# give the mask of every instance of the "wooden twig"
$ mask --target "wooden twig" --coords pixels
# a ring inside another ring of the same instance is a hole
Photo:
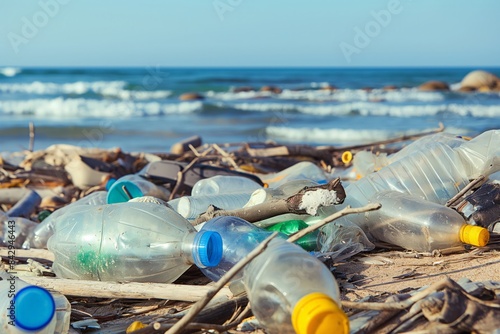
[[[31,284],[37,285],[46,288],[50,290],[57,291],[65,295],[86,297],[91,296],[99,298],[119,298],[142,299],[151,299],[151,298],[192,302],[197,301],[211,292],[211,288],[207,286],[177,284],[155,283],[139,283],[133,282],[125,283],[107,282],[84,280],[65,279],[55,278],[22,276],[22,279]],[[228,288],[216,290],[222,295],[227,296],[233,295]]]
[[[34,124],[35,123],[31,122],[29,124],[29,139],[30,137],[29,144],[29,151],[32,152],[33,152],[34,148],[35,132],[35,129]]]
[[[378,203],[372,203],[365,206],[358,208],[352,208],[348,206],[341,210],[321,220],[313,225],[309,226],[308,227],[297,232],[290,236],[287,240],[288,241],[293,243],[307,234],[314,231],[331,222],[341,217],[351,214],[361,213],[376,210],[377,210],[382,206]]]
[[[456,202],[461,199],[461,197],[474,187],[479,184],[485,180],[485,176],[481,175],[480,176],[473,180],[459,192],[448,201],[446,202],[446,206],[449,207],[453,206]]]
[[[219,152],[227,161],[229,161],[235,170],[239,171],[241,170],[232,157],[226,152],[216,144],[213,144],[213,148]]]
[[[169,197],[169,200],[175,199],[174,198],[179,189],[182,185],[184,181],[184,176],[201,158],[206,156],[212,149],[212,147],[209,147],[209,148],[199,155],[194,158],[190,163],[183,168],[183,170],[178,172],[176,183]]]
[[[220,279],[210,291],[205,296],[192,306],[187,314],[182,318],[171,328],[167,332],[166,330],[165,334],[181,333],[180,332],[208,303],[217,293],[221,289],[241,270],[251,261],[265,250],[270,241],[279,234],[275,232],[262,242],[252,251],[236,264],[224,275]]]
[[[302,207],[303,201],[302,203],[303,198],[307,193],[322,190],[335,191],[336,195],[336,199],[329,205],[337,204],[341,204],[345,198],[345,191],[339,179],[331,180],[328,184],[312,187],[307,187],[286,199],[282,199],[270,201],[250,207],[232,210],[217,210],[212,206],[204,213],[199,216],[194,220],[193,225],[197,225],[216,217],[223,216],[233,216],[242,218],[250,222],[255,222],[283,214],[289,213],[302,214],[306,214],[306,210]],[[322,206],[322,204],[318,202],[318,207]]]

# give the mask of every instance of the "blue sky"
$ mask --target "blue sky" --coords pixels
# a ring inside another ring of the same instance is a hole
[[[196,1],[176,0],[107,0],[53,0],[27,1],[0,0],[0,66],[241,66],[333,66],[337,67],[390,66],[500,66],[500,0],[462,0],[301,0],[274,1],[256,0],[200,0]]]

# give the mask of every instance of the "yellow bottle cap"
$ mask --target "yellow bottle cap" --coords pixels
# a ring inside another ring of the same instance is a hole
[[[482,227],[465,224],[461,227],[460,232],[460,238],[461,242],[478,247],[483,247],[487,245],[489,241],[490,235],[487,229]]]
[[[126,330],[126,334],[129,334],[134,332],[140,329],[146,328],[148,326],[143,323],[139,321],[135,321],[131,324],[130,324]]]
[[[345,151],[344,153],[343,151],[341,158],[343,163],[346,164],[350,163],[352,160],[353,156],[351,152],[349,151]]]
[[[325,294],[321,293],[312,293],[301,298],[294,308],[292,315],[292,324],[297,334],[329,334],[333,333],[344,334],[349,334],[349,321],[347,316],[332,298]]]

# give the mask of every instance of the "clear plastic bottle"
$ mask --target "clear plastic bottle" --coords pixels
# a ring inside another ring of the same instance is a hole
[[[351,205],[353,207],[363,206],[378,193],[385,190],[393,190],[409,194],[435,203],[444,204],[468,184],[470,179],[476,178],[480,175],[486,176],[500,170],[500,130],[491,130],[484,133],[471,140],[453,149],[447,145],[439,142],[429,145],[427,151],[417,151],[383,168],[376,173],[370,174],[346,187],[346,197],[343,206]]]
[[[54,292],[50,292],[40,287],[31,285],[14,276],[3,271],[0,271],[0,332],[4,334],[24,334],[28,333],[37,334],[65,334],[69,331],[71,307],[67,299],[61,294]]]
[[[38,224],[28,219],[20,217],[9,217],[4,215],[0,224],[0,246],[11,246],[17,248],[24,248],[24,245],[34,229],[38,226]]]
[[[55,226],[54,235],[48,240],[48,249],[55,254],[53,269],[57,276],[65,278],[123,282],[124,281],[170,283],[177,279],[193,264],[201,267],[218,265],[222,254],[222,239],[217,232],[206,232],[198,233],[190,223],[170,208],[166,206],[147,202],[128,202],[98,206],[78,206],[67,212]]]
[[[320,184],[327,183],[329,179],[325,171],[313,163],[305,161],[296,164],[277,173],[260,175],[259,176],[265,184],[266,183],[271,188],[276,188],[287,182],[294,180],[309,180],[314,181]]]
[[[397,152],[388,156],[385,152],[377,155],[367,151],[360,151],[355,154],[353,160],[353,165],[358,177],[363,177],[407,156],[417,151],[425,151],[430,148],[431,148],[434,143],[439,142],[447,145],[453,148],[457,147],[466,142],[465,140],[454,135],[443,133],[439,133],[420,138]]]
[[[326,266],[301,248],[282,239],[273,239],[263,253],[256,258],[244,268],[243,279],[252,308],[253,313],[262,325],[271,333],[296,333],[301,334],[324,333],[349,333],[349,322],[340,305],[340,293],[335,279]]]
[[[209,206],[213,205],[221,209],[229,210],[240,209],[247,203],[250,197],[250,193],[238,193],[236,194],[228,194],[208,196],[186,196],[182,197],[175,203],[169,203],[176,207],[177,212],[187,219],[194,219],[200,214],[206,211]]]
[[[200,269],[206,276],[214,281],[218,281],[224,274],[269,236],[274,232],[261,229],[241,218],[229,216],[220,216],[212,219],[206,222],[199,232],[209,231],[216,232],[221,236],[223,243],[223,247],[221,260],[217,265]],[[232,279],[236,280],[242,277],[242,271]],[[286,238],[286,234],[280,234],[281,238]]]
[[[52,236],[54,229],[54,224],[59,220],[61,216],[70,211],[76,206],[89,205],[93,206],[106,204],[107,192],[105,191],[97,191],[86,196],[55,211],[34,228],[23,248],[46,248],[48,239]]]
[[[382,206],[379,210],[367,212],[361,222],[361,227],[372,240],[385,242],[415,251],[426,252],[467,244],[482,247],[488,243],[490,233],[484,228],[467,224],[462,216],[454,210],[445,206],[420,199],[410,195],[394,191],[385,191],[378,194],[373,198],[373,202],[379,202]]]
[[[292,180],[283,184],[276,188],[264,188],[256,190],[252,193],[250,199],[245,205],[245,207],[250,207],[259,204],[261,204],[274,199],[278,199],[287,198],[295,194],[299,191],[306,187],[311,187],[319,185],[317,182],[310,180]]]
[[[205,179],[202,179],[196,182],[193,187],[191,192],[192,196],[203,196],[205,195],[210,196],[222,194],[247,193],[251,194],[253,191],[263,188],[259,184],[246,177],[236,176],[228,176],[219,175]]]
[[[106,186],[108,190],[107,200],[107,204],[126,202],[130,199],[145,196],[152,196],[167,201],[169,198],[169,191],[162,186],[156,185],[140,176],[133,174],[124,176],[117,180],[113,179],[109,180]]]

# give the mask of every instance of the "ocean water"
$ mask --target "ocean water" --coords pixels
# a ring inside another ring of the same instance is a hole
[[[120,147],[126,151],[166,152],[176,141],[194,135],[200,135],[206,143],[247,142],[271,140],[286,143],[324,144],[341,146],[380,140],[435,129],[441,121],[449,132],[464,135],[474,135],[488,129],[500,127],[500,93],[463,93],[456,91],[462,78],[476,68],[352,69],[293,68],[289,69],[256,68],[234,69],[160,68],[16,68],[2,67],[0,71],[0,152],[17,151],[29,147],[29,123],[33,122],[36,130],[35,149],[42,149],[57,142],[90,147]],[[449,83],[452,88],[451,92],[421,92],[416,87],[427,80],[441,80]],[[187,92],[196,92],[206,97],[200,101],[181,101],[178,96]],[[276,86],[283,90],[279,94],[258,91],[264,86]],[[233,92],[239,87],[253,87],[256,91]],[[483,68],[500,76],[500,68]],[[389,91],[381,88],[394,84],[398,89]],[[324,89],[328,85],[338,87],[334,92]]]

